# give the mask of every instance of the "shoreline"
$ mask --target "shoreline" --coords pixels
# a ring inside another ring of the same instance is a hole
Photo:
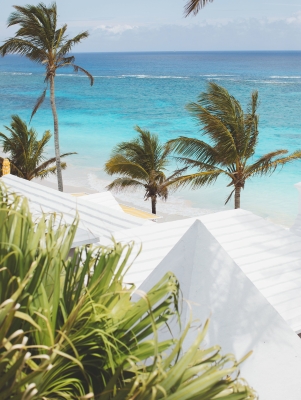
[[[156,221],[160,223],[168,222],[195,217],[206,215],[227,210],[229,208],[221,207],[218,209],[204,209],[193,207],[192,202],[178,195],[171,194],[169,198],[166,202],[158,199],[157,208],[157,216],[163,217]],[[92,194],[106,191],[106,185],[110,183],[110,180],[102,179],[91,173],[85,177],[77,175],[77,180],[74,180],[75,176],[73,171],[72,175],[64,178],[64,193],[82,193]],[[112,193],[118,203],[145,211],[150,213],[151,202],[145,202],[143,198],[143,192],[135,191],[137,192],[130,192]],[[34,182],[57,190],[56,177],[52,177],[42,180],[35,177]],[[291,224],[277,221],[270,217],[255,212],[253,213],[271,222],[286,229],[290,228]]]
[[[64,184],[64,193],[77,193],[84,192],[88,194],[98,193],[100,192],[88,186],[75,186],[68,184]],[[189,216],[182,215],[178,214],[171,214],[158,211],[158,215],[163,218],[157,219],[157,223],[161,223],[184,219],[189,218]],[[149,208],[145,206],[145,207],[141,206],[137,207],[135,203],[130,201],[122,200],[117,196],[113,194],[116,199],[118,203],[137,208],[147,212],[150,212]],[[34,178],[34,182],[53,189],[57,189],[57,183],[46,179],[41,180]]]

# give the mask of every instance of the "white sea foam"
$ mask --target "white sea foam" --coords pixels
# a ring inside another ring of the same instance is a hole
[[[189,79],[189,77],[185,76],[179,76],[161,75],[157,76],[153,75],[147,75],[139,74],[137,75],[121,75],[122,78],[129,78],[146,79]]]
[[[275,79],[301,79],[301,76],[271,76],[268,78]]]
[[[221,210],[224,208],[218,209],[211,209],[192,207],[191,202],[188,200],[175,194],[171,194],[166,202],[158,199],[157,204],[158,215],[162,214],[165,215],[175,215],[185,217],[194,217],[216,212]],[[76,178],[70,170],[65,172],[64,179],[64,186],[79,187],[82,192],[86,187],[87,191],[92,189],[98,192],[103,192],[107,191],[106,187],[111,183],[112,180],[100,178],[89,168],[84,170],[76,171]],[[148,211],[150,211],[151,206],[150,201],[144,201],[144,194],[143,190],[138,190],[136,191],[126,191],[117,193],[113,193],[119,203],[123,204],[127,204],[134,207]],[[56,183],[56,176],[51,176],[46,179],[50,182]],[[170,217],[173,219],[178,219],[175,217]]]
[[[236,78],[231,78],[227,77],[229,78],[215,77],[207,77],[207,80],[210,81],[212,80],[217,81],[233,81],[237,82],[239,80]]]
[[[1,75],[16,75],[25,76],[29,76],[33,74],[31,73],[15,72],[0,72]]]
[[[93,75],[94,78],[109,79],[124,79],[128,78],[145,79],[189,79],[189,77],[187,76],[172,76],[164,75],[160,76],[150,75],[136,74],[138,75],[119,75],[115,76],[105,75],[106,76],[98,75]],[[57,76],[72,77],[87,78],[87,76],[82,74],[72,74],[61,73],[55,75]]]
[[[248,80],[244,80],[247,82],[252,82],[261,84],[265,84],[282,85],[290,85],[293,83],[290,81],[286,81],[280,80],[282,81],[276,80],[259,80],[253,79],[255,80],[250,79]]]
[[[72,77],[83,78],[87,78],[87,76],[86,75],[74,74],[60,73],[62,74],[56,74],[56,76]]]
[[[203,74],[205,75],[201,75],[199,76],[208,77],[234,77],[238,75],[226,74]]]
[[[164,214],[173,215],[179,215],[185,217],[194,217],[211,213],[218,210],[214,210],[204,209],[192,207],[190,201],[182,198],[175,195],[170,195],[167,202],[158,199],[157,204],[157,209],[160,216],[160,212]],[[144,201],[144,192],[140,190],[132,192],[126,192],[114,193],[114,195],[120,203],[128,203],[138,208],[150,209],[150,202]],[[107,190],[106,187],[111,181],[103,179],[98,178],[95,174],[88,174],[88,181],[89,187],[99,192],[103,192]]]

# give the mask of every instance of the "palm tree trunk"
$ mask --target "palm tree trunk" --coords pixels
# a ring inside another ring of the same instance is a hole
[[[240,200],[241,186],[237,186],[236,188],[235,186],[235,209],[241,208],[240,207]]]
[[[53,117],[54,123],[54,136],[55,152],[56,162],[57,172],[58,190],[62,192],[63,192],[63,184],[62,173],[60,157],[59,138],[59,134],[58,119],[55,102],[55,93],[54,80],[54,76],[50,76],[50,98]]]
[[[156,214],[156,205],[157,199],[156,201],[156,196],[152,196],[151,198],[152,208],[152,214]]]

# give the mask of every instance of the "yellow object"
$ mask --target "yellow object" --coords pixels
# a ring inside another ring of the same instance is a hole
[[[87,193],[83,192],[79,192],[81,193],[71,193],[71,196],[76,197],[80,197],[87,196]]]
[[[10,163],[8,159],[4,159],[3,161],[2,168],[2,175],[5,175],[10,174]]]
[[[150,213],[131,207],[125,205],[119,204],[123,211],[128,214],[139,218],[145,219],[154,220],[162,218],[162,217],[155,214]],[[80,197],[87,196],[87,193],[81,192],[77,193],[71,193],[71,196],[76,197]]]
[[[123,211],[128,214],[139,218],[153,220],[163,218],[159,216],[158,215],[146,212],[135,208],[120,204],[119,204]]]

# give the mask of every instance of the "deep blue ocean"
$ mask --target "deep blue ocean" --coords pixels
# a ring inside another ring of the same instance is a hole
[[[75,54],[77,63],[95,76],[95,86],[90,87],[88,79],[68,69],[58,71],[56,79],[56,101],[59,115],[61,152],[75,151],[79,154],[70,158],[66,179],[83,183],[87,177],[93,175],[93,179],[107,179],[103,171],[103,165],[114,145],[120,141],[133,138],[135,134],[133,127],[137,125],[158,134],[163,142],[181,135],[199,137],[199,128],[184,107],[187,103],[196,100],[200,92],[205,90],[208,81],[213,80],[224,86],[246,107],[253,89],[259,91],[260,106],[259,143],[255,158],[269,151],[285,148],[291,151],[301,148],[301,52],[171,52],[167,53],[89,53]],[[298,195],[293,185],[301,180],[301,160],[268,177],[254,179],[247,184],[242,196],[242,207],[280,223],[291,225],[298,208]],[[16,55],[0,59],[0,109],[1,127],[9,124],[11,115],[16,113],[29,122],[32,107],[44,88],[44,68]],[[185,189],[176,195],[190,201],[191,205],[207,212],[225,209],[223,203],[230,189],[225,187],[227,182],[221,179],[214,186],[192,191]],[[45,102],[32,121],[32,125],[41,133],[48,129],[53,130],[49,98]],[[53,154],[53,148],[49,145],[49,154]]]

